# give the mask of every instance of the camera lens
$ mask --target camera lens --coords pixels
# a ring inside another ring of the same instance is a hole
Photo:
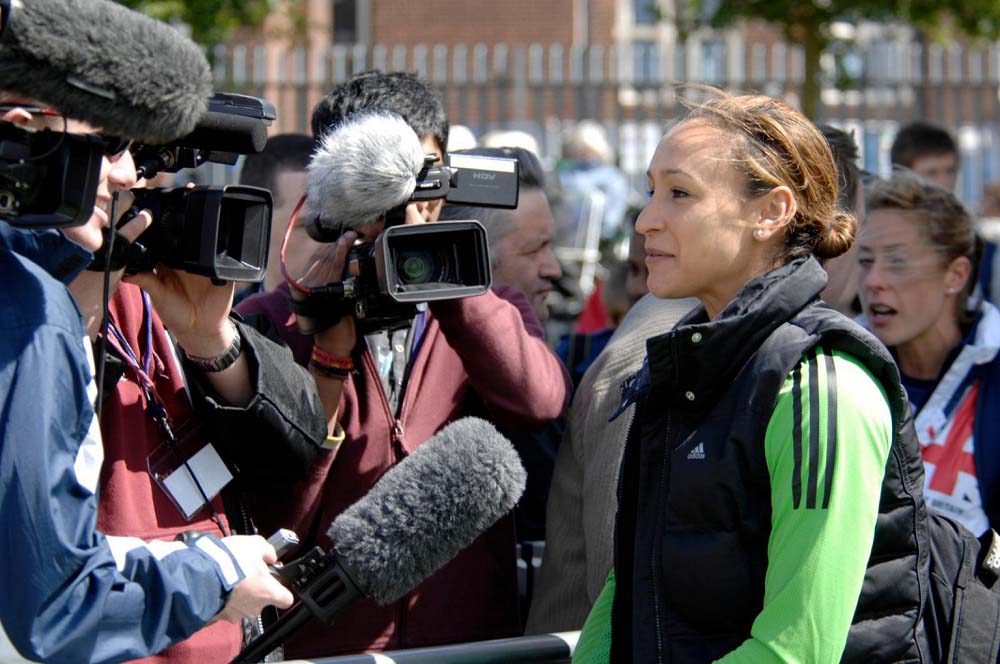
[[[398,263],[398,272],[402,282],[409,284],[421,284],[431,282],[438,271],[437,262],[430,252],[420,251],[401,252]]]

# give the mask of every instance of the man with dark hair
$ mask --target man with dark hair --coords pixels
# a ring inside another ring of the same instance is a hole
[[[307,176],[306,171],[314,145],[313,138],[304,134],[283,134],[269,138],[263,152],[246,156],[240,175],[240,184],[268,189],[273,196],[273,210],[268,263],[266,275],[260,290],[264,292],[272,290],[282,281],[280,266],[280,250],[289,220],[306,187]],[[285,258],[298,269],[306,257],[293,254]]]
[[[405,72],[384,72],[373,70],[356,75],[348,81],[340,84],[333,92],[322,99],[313,110],[311,121],[311,129],[316,140],[335,128],[347,118],[359,112],[383,109],[390,110],[404,119],[421,139],[432,137],[442,151],[448,145],[449,123],[444,107],[425,82],[413,74]]]
[[[821,123],[818,127],[823,134],[831,148],[838,174],[838,203],[841,209],[852,211],[856,214],[863,213],[863,198],[858,198],[864,194],[859,191],[861,177],[858,163],[859,157],[858,148],[853,134],[833,126]]]
[[[890,152],[892,165],[909,169],[925,180],[949,191],[954,191],[958,172],[958,147],[952,136],[944,129],[938,126],[922,122],[915,122],[901,128],[894,139]]]
[[[838,203],[841,209],[854,213],[860,223],[864,216],[864,192],[860,184],[860,171],[858,165],[858,149],[852,134],[830,125],[822,124],[818,127],[831,147],[838,174]],[[822,299],[846,316],[853,317],[861,313],[857,297],[860,281],[860,271],[857,262],[856,249],[853,245],[847,252],[835,258],[825,261],[824,266],[828,275],[827,285],[821,295]]]
[[[538,158],[524,148],[474,148],[463,153],[490,157],[518,159],[519,200],[517,208],[510,210],[459,205],[446,205],[440,215],[443,220],[474,219],[480,221],[487,230],[490,252],[493,282],[520,289],[528,299],[540,321],[548,320],[549,313],[545,300],[561,275],[561,268],[553,252],[554,220],[545,192],[545,175]]]
[[[359,335],[351,315],[312,335],[302,335],[288,309],[289,286],[283,283],[275,290],[246,300],[238,308],[291,347],[299,363],[309,364],[330,418],[344,427],[343,445],[320,454],[309,481],[297,487],[282,505],[276,498],[269,507],[275,523],[315,537],[312,542],[328,549],[332,544],[325,532],[332,520],[366,493],[383,473],[453,420],[476,414],[510,427],[538,427],[562,414],[568,395],[568,375],[545,344],[540,324],[525,296],[515,289],[499,287],[478,297],[431,302],[425,311],[395,328]],[[504,518],[402,600],[384,608],[362,600],[330,626],[309,624],[288,640],[286,655],[304,658],[514,636],[519,631],[514,536],[511,518]],[[427,84],[412,74],[367,72],[337,86],[316,108],[312,123],[317,137],[362,113],[387,111],[401,116],[416,133],[426,153],[444,157],[448,126],[441,101]],[[344,279],[346,254],[358,237],[370,242],[384,228],[384,215],[318,249],[308,272],[310,284],[319,285]],[[435,223],[443,201],[439,199],[406,205],[406,224]],[[280,524],[291,516],[296,522]]]

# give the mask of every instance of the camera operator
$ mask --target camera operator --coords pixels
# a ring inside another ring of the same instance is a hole
[[[225,537],[232,532],[256,534],[239,495],[245,488],[260,492],[290,484],[303,477],[326,435],[322,406],[309,372],[295,363],[290,352],[230,315],[235,283],[214,284],[210,279],[159,263],[153,271],[123,276],[122,268],[112,272],[106,343],[95,346],[107,349],[101,424],[106,461],[101,475],[98,528],[108,535],[166,539],[206,532]],[[159,660],[173,662],[227,661],[239,651],[244,636],[238,625],[217,623],[158,655]],[[97,342],[103,306],[103,272],[88,269],[69,285],[83,313],[91,342]],[[111,172],[113,188],[130,189],[137,183],[131,155],[125,150]],[[123,225],[116,243],[134,241],[155,219],[144,209]],[[102,256],[93,265],[103,266]]]
[[[544,343],[541,326],[525,296],[515,289],[499,288],[477,297],[436,301],[400,328],[362,336],[356,333],[356,322],[350,315],[311,337],[300,334],[287,303],[289,287],[285,285],[242,302],[239,311],[258,314],[292,348],[299,363],[311,365],[329,415],[341,423],[346,437],[338,452],[321,453],[310,478],[277,513],[301,515],[296,531],[322,533],[335,516],[365,494],[380,476],[451,421],[476,414],[512,426],[538,427],[563,413],[569,389],[566,371]],[[391,606],[380,607],[369,601],[360,602],[332,626],[308,624],[285,645],[289,656],[308,657],[494,638],[519,634],[514,538],[510,517],[503,519],[412,593]],[[403,118],[421,140],[425,152],[443,158],[449,128],[442,104],[428,85],[411,74],[366,72],[336,87],[313,111],[313,134],[318,137],[363,112],[389,111]],[[378,219],[315,251],[317,260],[302,280],[315,285],[344,278],[347,253],[356,239],[370,241],[382,231],[384,219]],[[406,224],[433,223],[438,219],[441,199],[406,206]],[[315,543],[328,548],[327,535],[319,534]],[[333,362],[341,371],[330,371],[322,365]]]
[[[274,548],[262,538],[191,532],[181,541],[144,541],[136,537],[107,536],[96,526],[120,527],[104,514],[112,502],[151,500],[152,481],[127,496],[109,489],[109,481],[136,461],[135,454],[124,462],[111,454],[101,476],[105,452],[92,405],[94,397],[93,366],[80,309],[95,317],[92,301],[82,297],[79,308],[63,283],[74,278],[103,242],[102,228],[110,223],[113,193],[134,185],[136,177],[126,140],[104,135],[102,157],[80,165],[92,187],[83,199],[97,202],[84,225],[62,230],[18,229],[0,220],[0,271],[5,277],[0,299],[0,495],[4,572],[0,578],[0,661],[28,658],[50,661],[119,661],[158,652],[210,623],[255,617],[265,605],[290,606],[292,595],[272,577],[266,565],[276,562]],[[210,81],[207,64],[197,47],[166,26],[105,0],[45,0],[26,5],[0,6],[0,56],[3,60],[0,120],[29,137],[41,131],[98,134],[94,126],[69,117],[82,115],[94,122],[95,108],[108,112],[106,127],[120,135],[169,140],[190,131],[207,95]],[[184,298],[173,298],[169,321],[196,312],[199,316],[177,326],[191,353],[212,353],[216,343],[232,347],[234,327],[207,316],[204,307],[184,310]],[[261,420],[279,420],[254,394],[255,364],[246,357],[264,355],[250,341],[229,374],[210,383],[220,396],[216,406],[250,400]],[[122,57],[121,45],[108,45],[105,33],[140,34],[158,58],[149,62]],[[53,150],[25,160],[5,145],[5,185],[30,169],[44,173]],[[155,385],[174,379],[167,351],[140,366]],[[167,303],[171,274],[139,277]],[[127,241],[135,238],[152,217],[143,211],[120,230]],[[160,100],[158,87],[181,70],[191,85],[169,85],[170,98]],[[183,274],[174,281],[191,299],[207,294]],[[155,85],[120,76],[124,68],[145,68]],[[217,655],[232,655],[239,647],[239,626],[227,626],[237,638]],[[143,445],[142,425],[128,431],[128,445]],[[286,352],[283,362],[297,373],[295,381],[311,386]],[[122,405],[123,410],[142,410],[142,399]],[[220,312],[226,297],[215,294],[211,299]],[[91,149],[97,138],[74,137]],[[97,495],[99,479],[104,483],[99,516]],[[305,427],[294,435],[306,439],[315,432]],[[206,650],[190,662],[215,659]],[[74,18],[78,29],[69,34],[63,27]],[[76,280],[79,290],[93,275]],[[167,398],[180,399],[182,386]],[[44,190],[41,195],[59,196],[61,192]],[[238,441],[253,451],[254,441]],[[26,68],[33,77],[16,74]]]
[[[101,476],[98,527],[104,534],[164,540],[196,532],[252,534],[256,531],[237,504],[239,488],[262,490],[300,479],[325,435],[324,421],[313,381],[287,351],[229,316],[235,284],[214,285],[208,277],[197,276],[160,264],[154,272],[123,277],[121,270],[112,273],[107,363],[101,421],[106,461]],[[163,662],[225,661],[239,652],[243,635],[238,625],[216,623],[158,655]],[[101,309],[103,273],[86,270],[69,285],[84,314]],[[190,467],[196,479],[192,486],[175,488],[163,477]],[[120,159],[121,187],[134,185],[135,177],[127,151]],[[150,221],[149,213],[144,211],[123,227],[123,231],[136,236]],[[193,469],[194,459],[202,457],[238,468]],[[90,341],[97,341],[97,316],[87,315]]]
[[[275,562],[274,549],[260,537],[195,537],[186,542],[146,542],[130,537],[107,537],[96,529],[97,487],[103,452],[91,401],[95,394],[90,354],[83,345],[85,330],[74,301],[55,275],[67,278],[90,260],[90,252],[100,247],[112,193],[135,180],[127,150],[104,156],[98,186],[98,204],[86,225],[63,231],[24,231],[0,221],[0,260],[5,284],[0,293],[0,390],[5,396],[0,407],[0,492],[2,499],[4,574],[0,583],[0,620],[9,642],[0,644],[0,656],[14,658],[12,643],[21,656],[50,661],[116,661],[157,652],[213,620],[239,621],[269,604],[290,606],[292,595],[270,577],[266,564]],[[95,133],[87,124],[60,117],[55,110],[5,95],[1,121],[33,128]]]

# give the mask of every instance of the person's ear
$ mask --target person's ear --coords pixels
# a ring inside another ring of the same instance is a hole
[[[756,202],[756,220],[753,233],[754,238],[761,241],[766,241],[779,232],[793,220],[796,209],[794,197],[789,187],[782,185],[772,189],[758,198]]]
[[[961,256],[952,260],[947,266],[945,270],[945,286],[948,294],[956,294],[962,291],[966,286],[971,277],[972,267],[970,259],[965,256]]]
[[[22,108],[16,107],[3,113],[0,117],[0,121],[6,122],[20,126],[25,126],[29,124],[32,118],[31,114]]]

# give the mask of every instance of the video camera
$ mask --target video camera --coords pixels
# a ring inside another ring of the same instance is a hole
[[[136,199],[132,210],[149,209],[155,221],[136,241],[123,258],[127,273],[150,271],[158,263],[212,278],[216,281],[261,282],[266,271],[273,204],[270,192],[260,187],[231,186],[163,189],[133,189]],[[139,177],[150,178],[161,172],[174,172],[186,168],[194,168],[206,162],[234,164],[240,154],[258,153],[264,149],[267,139],[267,128],[276,117],[275,107],[264,99],[229,93],[217,93],[208,100],[208,111],[191,134],[165,145],[134,145],[131,150]],[[103,264],[97,259],[95,268]]]
[[[437,165],[437,155],[427,155],[410,199],[387,213],[384,229],[373,242],[355,245],[348,255],[348,263],[356,263],[358,274],[341,282],[313,289],[305,300],[290,303],[304,328],[318,331],[347,315],[353,315],[362,334],[395,327],[417,315],[419,303],[467,297],[485,293],[491,285],[490,261],[486,231],[478,221],[454,221],[404,226],[405,207],[410,203],[444,198],[446,202],[483,207],[516,208],[518,200],[518,163],[516,159],[485,157],[454,152],[444,165]],[[315,217],[306,221],[306,229],[313,238],[322,242],[336,241],[344,229],[328,227]]]
[[[102,142],[99,136],[86,134],[70,134],[51,130],[31,131],[6,122],[0,124],[0,218],[15,226],[27,228],[63,228],[81,225],[87,222],[94,210],[102,160]]]

